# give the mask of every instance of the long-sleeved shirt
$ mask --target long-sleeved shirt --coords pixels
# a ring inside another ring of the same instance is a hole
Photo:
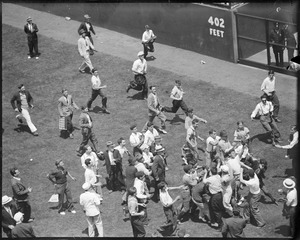
[[[197,145],[197,135],[195,130],[193,126],[191,126],[187,131],[186,141],[193,147],[196,147]]]
[[[94,192],[86,191],[86,192],[81,194],[80,197],[80,205],[82,205],[85,212],[86,216],[95,216],[99,214],[100,214],[99,207],[98,207],[100,204],[100,195]]]
[[[150,175],[150,171],[147,169],[143,163],[140,162],[135,165],[135,166],[137,170],[137,171],[141,171],[144,172],[145,175],[149,176]]]
[[[100,77],[98,76],[93,75],[91,79],[92,87],[92,89],[96,90],[100,89],[101,83]]]
[[[145,182],[137,178],[135,178],[134,182],[134,186],[136,189],[136,197],[139,199],[143,199],[147,198],[145,187]]]
[[[78,41],[78,49],[79,53],[82,57],[86,56],[87,52],[90,48],[94,49],[94,47],[92,43],[90,41],[88,37],[82,38],[84,37],[80,37]]]
[[[265,104],[261,102],[257,104],[254,110],[251,115],[251,119],[252,118],[256,117],[257,114],[262,115],[266,115],[273,111],[274,110],[272,102],[268,101],[266,101],[266,104]]]
[[[157,130],[153,128],[153,129],[152,133],[150,130],[147,130],[144,136],[144,144],[145,144],[149,147],[154,143],[156,135],[157,136],[159,136],[159,134]]]
[[[162,203],[163,207],[168,207],[172,204],[173,200],[171,196],[169,194],[168,189],[167,187],[165,191],[160,190],[159,192],[160,202]]]
[[[54,171],[48,175],[49,180],[55,184],[63,184],[67,182],[67,179],[68,171],[63,168],[59,167],[56,171]]]
[[[245,184],[245,185],[249,187],[249,189],[250,193],[254,194],[258,194],[260,192],[259,181],[259,180],[256,174],[254,172],[254,178],[252,178],[249,180],[241,180],[241,182]]]
[[[129,141],[131,146],[134,147],[138,146],[141,142],[142,133],[139,132],[135,133],[133,132],[130,136]]]
[[[170,97],[173,99],[178,100],[182,100],[183,98],[183,91],[181,87],[179,88],[176,86],[174,86],[171,92]]]
[[[203,183],[209,183],[209,188],[208,186],[209,191],[211,194],[215,194],[219,192],[222,192],[221,178],[220,175],[216,174],[217,175],[213,175],[205,179],[203,179]]]
[[[92,169],[88,168],[86,168],[84,176],[85,176],[85,182],[87,182],[91,184],[92,185],[93,185],[97,182],[97,178],[95,173]]]
[[[93,169],[97,168],[98,164],[98,158],[95,152],[91,152],[90,154],[86,153],[84,153],[81,157],[81,163],[83,168],[86,169],[87,167],[85,163],[86,158],[87,159],[91,159],[91,163],[93,167],[91,168]]]
[[[263,81],[261,86],[261,90],[267,94],[271,93],[271,92],[275,91],[275,76],[273,76],[272,81],[268,75],[268,77],[263,80],[265,81]]]

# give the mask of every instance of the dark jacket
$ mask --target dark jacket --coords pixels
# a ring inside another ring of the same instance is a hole
[[[152,172],[155,179],[159,178],[159,181],[165,181],[165,166],[163,161],[163,157],[159,155],[158,155],[154,157],[152,168]]]
[[[11,229],[7,227],[10,225],[16,226],[16,222],[11,216],[5,209],[2,205],[2,227],[4,232],[8,235],[12,234],[11,233]],[[14,216],[17,211],[17,208],[15,204],[11,204],[10,208],[13,216]]]
[[[90,36],[90,33],[91,31],[95,36],[95,32],[91,23],[89,21],[90,27],[90,32],[88,32],[87,33],[87,28],[85,22],[82,22],[78,29],[78,33],[80,36],[79,32],[82,28],[86,33],[87,36]]]
[[[104,165],[106,166],[107,174],[110,174],[111,170],[111,166],[109,157],[108,152],[108,151],[107,149],[104,153],[105,162]],[[113,151],[113,155],[114,159],[118,160],[116,161],[116,165],[118,165],[122,163],[120,162],[121,160],[122,159],[120,154],[118,150],[114,149]]]
[[[134,186],[135,175],[137,171],[136,167],[134,166],[128,166],[128,168],[127,166],[125,170],[126,184],[126,188],[129,189],[129,188]]]
[[[240,217],[232,217],[230,218],[225,218],[223,219],[222,234],[224,238],[245,238],[245,235],[243,230],[246,226],[246,220]]]
[[[22,111],[21,106],[21,101],[20,92],[18,92],[20,91],[16,92],[13,96],[11,100],[11,104],[14,110],[17,107],[20,113]],[[30,91],[25,90],[25,92],[24,92],[26,96],[26,97],[29,107],[31,107],[33,102],[33,99],[30,93],[28,92]],[[15,101],[16,103],[18,105],[15,105]]]
[[[14,178],[12,178],[11,181],[13,193],[13,196],[16,201],[21,200],[28,200],[28,194],[29,192],[27,188],[18,180]]]
[[[34,23],[32,23],[33,31],[32,33],[29,29],[28,24],[25,24],[24,28],[24,32],[27,34],[28,40],[36,40],[37,38],[37,34],[35,34],[39,31],[36,24]]]

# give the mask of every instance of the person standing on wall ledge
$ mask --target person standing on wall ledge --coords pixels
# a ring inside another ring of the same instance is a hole
[[[284,35],[283,30],[279,28],[279,24],[280,23],[276,22],[274,23],[274,27],[271,32],[270,37],[270,42],[273,49],[274,57],[275,55],[276,66],[281,67],[283,67],[283,52],[285,47],[279,45],[284,45]]]
[[[157,37],[158,36],[155,36],[153,32],[148,25],[145,26],[145,31],[142,36],[142,42],[144,49],[144,57],[145,59],[148,54],[148,52],[154,52],[154,48],[153,44]]]
[[[91,34],[91,31],[95,36],[95,31],[94,31],[92,23],[91,24],[90,19],[91,17],[87,14],[85,14],[84,17],[84,22],[82,22],[78,29],[79,36],[80,34],[81,36],[80,32],[82,28],[86,33],[86,36],[89,37],[90,42],[93,44],[94,44]]]
[[[27,19],[27,25],[26,23],[24,27],[24,31],[27,35],[27,38],[28,42],[29,52],[28,59],[35,57],[37,59],[39,59],[38,45],[38,41],[37,32],[39,31],[37,26],[36,24],[32,22],[32,18],[29,16]],[[36,53],[33,53],[33,49],[34,51]]]
[[[82,29],[79,31],[80,37],[78,40],[78,51],[81,57],[84,59],[82,63],[79,68],[79,72],[84,73],[85,73],[85,68],[88,67],[89,67],[90,73],[93,69],[93,66],[91,61],[90,58],[90,48],[93,50],[95,50],[94,46],[86,35],[86,32]]]
[[[274,70],[269,70],[268,75],[268,77],[264,79],[263,83],[262,81],[261,89],[267,96],[267,101],[273,102],[272,103],[274,108],[273,111],[273,118],[276,122],[280,123],[281,121],[278,117],[279,110],[280,106],[279,100],[276,94],[275,87],[275,77]]]

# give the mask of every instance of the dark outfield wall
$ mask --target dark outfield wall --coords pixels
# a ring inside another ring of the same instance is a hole
[[[89,14],[92,18],[91,20],[94,25],[123,33],[141,39],[145,24],[149,24],[157,37],[157,42],[193,51],[228,61],[234,61],[233,49],[232,22],[231,14],[230,10],[224,9],[214,8],[197,4],[187,3],[92,3],[17,3],[24,6],[62,16],[68,16],[75,20],[82,21],[84,14]]]

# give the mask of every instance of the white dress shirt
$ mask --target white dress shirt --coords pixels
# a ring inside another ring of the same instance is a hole
[[[153,132],[152,132],[149,130],[146,131],[144,139],[144,144],[145,144],[149,147],[154,143],[156,135],[157,136],[159,136],[159,134],[155,128],[153,128]]]
[[[100,195],[93,192],[86,191],[86,192],[81,194],[80,197],[80,205],[82,205],[85,212],[86,216],[95,216],[99,214],[100,214],[99,208],[98,205],[100,205]]]
[[[134,70],[134,74],[138,74],[136,73],[135,72],[141,73],[139,74],[143,74],[147,72],[147,61],[144,59],[138,59],[136,60],[135,60],[132,67],[132,70],[133,72]]]
[[[135,133],[133,132],[130,136],[129,141],[131,146],[134,147],[138,146],[141,142],[141,139],[142,133],[139,132]]]
[[[261,102],[257,104],[254,110],[251,115],[251,118],[254,118],[257,114],[258,113],[260,115],[265,115],[271,112],[273,112],[273,106],[272,102],[268,101],[266,101],[266,104],[264,104]]]
[[[147,198],[147,195],[145,193],[145,185],[144,181],[141,180],[137,178],[135,178],[134,183],[134,187],[135,187],[137,191],[136,192],[136,197],[139,199],[143,199]]]
[[[269,75],[268,77],[263,80],[265,81],[263,81],[261,86],[261,90],[267,93],[267,94],[272,92],[275,91],[275,76],[273,76],[273,80],[271,82]]]

